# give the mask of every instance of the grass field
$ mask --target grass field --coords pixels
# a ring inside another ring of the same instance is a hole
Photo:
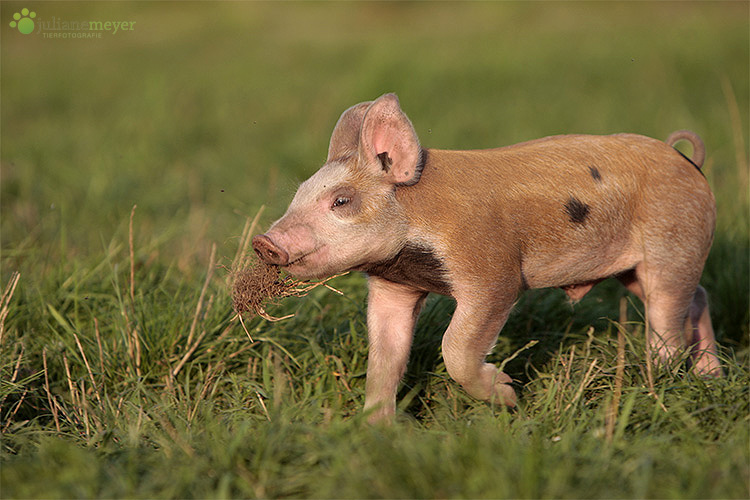
[[[1,174],[0,427],[0,497],[111,497],[150,498],[304,497],[389,498],[748,498],[750,494],[750,397],[748,135],[750,34],[748,2],[630,3],[323,3],[1,2],[0,7]],[[323,162],[335,120],[349,106],[394,90],[427,148],[488,148],[552,134],[635,132],[663,139],[675,129],[688,128],[701,134],[709,152],[703,169],[717,197],[718,219],[714,245],[701,281],[708,292],[727,377],[715,380],[698,379],[679,365],[647,369],[641,303],[607,281],[572,308],[560,290],[535,290],[523,295],[490,357],[516,380],[520,404],[513,412],[471,399],[447,376],[438,347],[454,306],[449,299],[431,295],[418,325],[411,361],[399,397],[398,422],[390,427],[368,426],[361,417],[367,352],[364,277],[350,274],[331,281],[344,297],[319,287],[303,299],[287,299],[269,312],[296,316],[275,324],[256,318],[246,322],[252,342],[234,317],[226,281],[245,225],[260,213],[258,231],[282,214],[297,185]],[[101,32],[100,39],[60,38],[55,21],[133,21],[133,31]],[[37,32],[25,35],[8,24],[25,7],[36,13]]]

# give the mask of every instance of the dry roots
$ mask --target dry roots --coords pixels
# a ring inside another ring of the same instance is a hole
[[[269,321],[278,321],[292,317],[293,314],[278,318],[271,316],[264,309],[270,300],[273,305],[280,299],[291,296],[300,297],[305,295],[317,286],[322,285],[340,294],[340,292],[326,284],[326,280],[319,282],[309,282],[297,280],[287,275],[282,276],[278,266],[269,265],[261,261],[253,261],[246,267],[233,271],[232,282],[232,290],[233,306],[235,311],[242,320],[242,313],[248,312],[256,314]]]

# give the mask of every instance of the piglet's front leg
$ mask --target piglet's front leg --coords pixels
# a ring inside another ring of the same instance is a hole
[[[370,411],[369,421],[374,422],[389,419],[394,416],[396,407],[396,395],[399,383],[406,369],[416,321],[427,294],[403,285],[397,284],[372,275],[369,279],[368,315],[369,354],[366,385],[365,412]]]
[[[485,362],[485,357],[492,349],[500,331],[510,313],[515,295],[512,291],[497,290],[492,294],[487,295],[480,287],[457,295],[457,306],[450,324],[443,338],[442,349],[446,368],[450,376],[464,387],[467,392],[475,398],[505,404],[512,407],[516,405],[516,396],[511,384],[511,378],[492,364]]]

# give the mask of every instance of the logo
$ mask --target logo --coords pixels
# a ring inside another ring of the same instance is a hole
[[[19,32],[25,35],[30,34],[34,31],[34,27],[35,27],[33,19],[36,17],[36,13],[27,9],[28,8],[23,8],[20,13],[16,12],[13,16],[14,20],[10,22],[10,28],[17,28]]]
[[[46,39],[102,39],[103,34],[115,35],[124,32],[131,32],[135,30],[136,21],[119,19],[114,21],[100,20],[79,20],[60,18],[53,16],[49,18],[37,18],[37,13],[24,7],[21,11],[13,14],[13,19],[9,24],[11,28],[17,28],[22,35],[37,34]]]

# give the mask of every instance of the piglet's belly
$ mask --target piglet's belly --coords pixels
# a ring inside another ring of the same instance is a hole
[[[525,257],[522,262],[521,271],[524,283],[529,288],[537,288],[558,287],[563,288],[573,300],[577,300],[584,296],[595,284],[604,279],[617,275],[634,268],[639,262],[638,255],[626,249],[609,247],[602,249],[585,248],[561,253],[553,253]]]

